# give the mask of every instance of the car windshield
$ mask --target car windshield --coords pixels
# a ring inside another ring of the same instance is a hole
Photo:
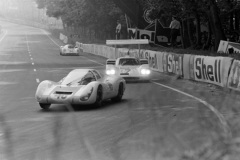
[[[68,48],[74,48],[74,46],[72,45],[68,45]]]
[[[139,60],[132,58],[123,58],[119,60],[119,65],[123,65],[121,66],[126,65],[140,65],[140,64]]]
[[[63,79],[63,80],[61,84],[63,85],[67,85],[77,83],[82,80],[84,76],[89,72],[84,70],[83,71],[75,70],[71,72]]]

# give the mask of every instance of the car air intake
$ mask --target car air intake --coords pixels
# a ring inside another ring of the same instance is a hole
[[[107,65],[115,65],[115,60],[107,60]]]
[[[55,94],[59,94],[70,95],[72,94],[72,92],[68,92],[56,91]]]
[[[129,73],[120,73],[120,75],[129,75]]]
[[[148,64],[148,60],[146,59],[140,59],[140,61],[141,65],[146,64]]]
[[[141,78],[137,77],[122,77],[126,80],[139,80]]]

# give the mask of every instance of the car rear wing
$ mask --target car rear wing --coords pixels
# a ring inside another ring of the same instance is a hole
[[[122,39],[118,40],[106,40],[106,44],[109,45],[115,45],[115,55],[117,52],[117,45],[127,45],[125,44],[130,45],[137,44],[138,46],[139,54],[140,52],[140,45],[143,44],[149,44],[149,40],[147,39]]]
[[[148,64],[148,60],[146,59],[140,59],[140,61],[141,65],[146,64]]]
[[[114,59],[109,59],[106,61],[106,65],[115,65],[116,60]]]

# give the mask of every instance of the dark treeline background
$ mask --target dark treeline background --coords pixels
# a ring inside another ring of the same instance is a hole
[[[62,19],[65,29],[67,30],[71,29],[75,34],[90,38],[104,40],[111,38],[115,38],[115,29],[117,20],[121,20],[123,31],[123,38],[127,38],[127,29],[126,16],[129,17],[132,26],[142,29],[144,29],[146,23],[143,18],[143,14],[145,10],[148,10],[148,17],[152,19],[159,19],[164,26],[169,26],[171,20],[171,16],[177,16],[182,25],[182,29],[181,31],[185,48],[189,47],[195,49],[207,49],[214,46],[214,50],[217,50],[220,40],[226,40],[228,39],[235,42],[239,41],[239,24],[240,2],[239,0],[36,0],[39,9],[46,8],[48,16]],[[206,32],[203,32],[202,28],[206,28]]]

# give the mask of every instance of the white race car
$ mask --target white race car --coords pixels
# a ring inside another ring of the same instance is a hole
[[[63,55],[61,56],[65,55],[66,56],[71,55],[75,55],[79,56],[80,55],[80,51],[79,48],[71,44],[68,44],[64,46],[60,46],[60,55]]]
[[[123,95],[125,90],[126,84],[125,80],[118,76],[110,76],[106,75],[102,76],[97,70],[91,69],[76,69],[71,71],[68,75],[58,82],[55,82],[47,80],[42,81],[38,86],[35,96],[39,104],[42,109],[48,109],[51,104],[63,104],[80,105],[84,105],[93,104],[100,107],[102,105],[102,101],[107,99],[111,99],[113,101],[121,101]]]
[[[121,57],[117,59],[109,59],[107,60],[106,69],[106,74],[111,75],[117,75],[122,77],[127,81],[149,81],[150,79],[150,74],[151,72],[148,64],[148,60],[146,59],[139,59],[132,57],[127,56],[125,57]]]

